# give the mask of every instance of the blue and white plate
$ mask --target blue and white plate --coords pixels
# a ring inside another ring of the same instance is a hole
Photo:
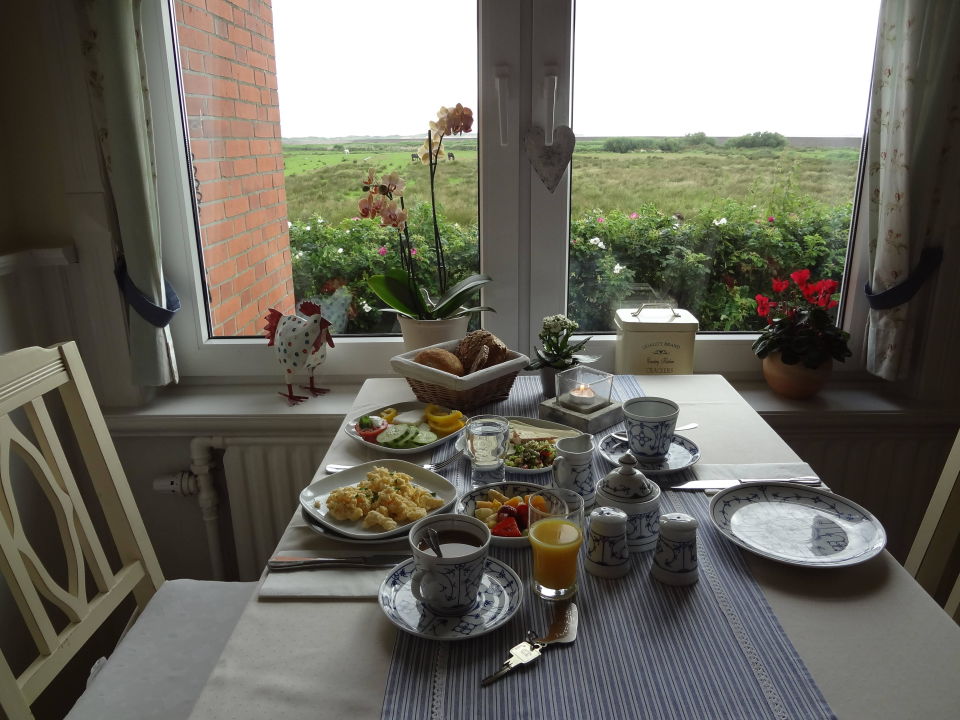
[[[674,434],[671,445],[665,458],[659,461],[638,461],[636,468],[647,476],[654,476],[677,472],[690,467],[700,460],[701,454],[699,447],[692,441],[685,437]],[[629,451],[629,447],[626,442],[616,439],[611,432],[601,440],[598,447],[601,455],[614,466],[618,465],[620,456]]]
[[[867,511],[852,501],[825,490],[783,482],[740,484],[720,492],[711,499],[710,516],[715,527],[727,538],[744,549],[764,557],[788,564],[816,568],[841,567],[861,563],[877,555],[885,547],[886,537],[882,524]]]
[[[436,615],[413,597],[410,581],[414,570],[413,557],[394,568],[382,583],[379,592],[379,602],[388,619],[400,629],[420,637],[436,640],[462,640],[487,634],[510,620],[523,603],[523,584],[515,572],[504,563],[489,556],[486,561],[480,592],[474,606],[463,615],[455,617]]]
[[[517,482],[507,481],[483,485],[465,493],[459,498],[456,508],[458,513],[475,517],[477,500],[488,500],[488,490],[495,490],[510,498],[518,495],[523,496],[539,492],[547,486],[531,482]],[[526,535],[519,537],[503,537],[491,535],[491,544],[495,546],[529,548],[529,541]]]

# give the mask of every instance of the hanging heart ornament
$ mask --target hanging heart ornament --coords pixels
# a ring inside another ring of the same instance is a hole
[[[559,126],[554,129],[552,145],[546,146],[543,128],[533,127],[526,134],[524,140],[527,156],[532,166],[543,183],[550,192],[554,192],[571,160],[576,140],[574,133],[569,126]]]

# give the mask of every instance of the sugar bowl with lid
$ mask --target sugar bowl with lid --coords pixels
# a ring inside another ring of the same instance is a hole
[[[631,552],[641,552],[652,551],[656,545],[659,528],[659,512],[661,489],[636,468],[637,458],[629,452],[620,457],[618,467],[606,475],[597,485],[596,498],[597,505],[618,508],[627,514],[627,535],[628,545]]]

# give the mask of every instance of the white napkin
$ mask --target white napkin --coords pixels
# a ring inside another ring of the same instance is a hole
[[[799,477],[818,477],[808,463],[800,462],[793,463],[754,463],[732,464],[697,464],[690,468],[696,480],[741,479],[739,480],[788,478]]]
[[[352,597],[361,598],[376,598],[382,581],[389,574],[390,568],[329,568],[273,572],[268,571],[259,588],[258,594],[259,600],[301,600]],[[279,555],[302,557],[339,557],[388,553],[392,554],[409,553],[409,543],[406,536],[393,540],[380,543],[347,543],[329,539],[311,530],[302,519],[298,519],[286,530],[275,553]],[[397,557],[397,563],[403,562],[404,557]]]

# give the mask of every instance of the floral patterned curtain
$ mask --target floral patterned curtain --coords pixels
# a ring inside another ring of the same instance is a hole
[[[77,0],[79,16],[83,27],[83,50],[87,64],[88,88],[92,113],[97,131],[108,199],[114,207],[118,278],[128,303],[128,340],[135,382],[142,386],[162,386],[177,381],[178,375],[168,323],[179,302],[169,286],[165,286],[161,264],[159,212],[154,146],[141,25],[142,0]]]
[[[867,332],[867,370],[888,380],[903,379],[911,371],[911,352],[918,330],[916,315],[924,309],[919,301],[907,302],[926,276],[935,283],[934,267],[941,253],[960,242],[960,206],[957,182],[960,153],[960,58],[957,39],[960,35],[960,3],[935,0],[884,0],[881,7],[868,130],[868,189],[869,277],[868,296],[894,295],[893,302],[871,302]]]

